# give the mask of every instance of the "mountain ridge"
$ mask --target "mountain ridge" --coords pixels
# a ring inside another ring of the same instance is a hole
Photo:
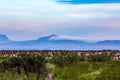
[[[18,50],[29,49],[27,50],[32,49],[49,49],[54,50],[59,49],[64,50],[68,49],[73,50],[71,49],[76,50],[87,50],[92,49],[90,50],[95,49],[115,49],[120,50],[120,40],[105,40],[96,42],[96,43],[84,41],[85,40],[79,40],[67,39],[61,38],[63,39],[54,39],[60,36],[56,35],[54,35],[54,34],[46,36],[44,36],[34,40],[18,41],[13,41],[9,39],[6,35],[0,34],[0,49],[20,49]]]

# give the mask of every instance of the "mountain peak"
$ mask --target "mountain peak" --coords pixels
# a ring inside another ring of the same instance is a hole
[[[42,41],[46,40],[50,40],[52,38],[58,36],[54,34],[51,35],[39,38],[38,40],[44,40]]]
[[[58,35],[53,34],[46,37],[52,38],[50,37],[56,37]]]
[[[3,42],[10,41],[6,35],[2,34],[0,34],[0,42]]]

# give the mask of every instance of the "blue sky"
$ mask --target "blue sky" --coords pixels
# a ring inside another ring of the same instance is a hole
[[[93,40],[120,39],[120,13],[120,0],[73,0],[0,0],[0,33],[2,34],[6,34],[10,39],[15,40],[20,40],[35,39],[41,36],[43,36],[52,34],[63,35],[72,38],[76,38],[88,40]]]
[[[87,4],[100,3],[119,3],[120,1],[120,0],[56,0],[57,2],[61,2],[73,4]]]

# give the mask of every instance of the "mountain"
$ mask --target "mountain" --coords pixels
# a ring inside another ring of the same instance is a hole
[[[0,43],[7,43],[11,41],[12,40],[9,40],[7,36],[2,34],[0,34]]]
[[[0,48],[1,50],[5,49],[8,50],[6,49],[13,50],[32,50],[30,49],[34,50],[32,49],[37,50],[41,50],[45,49],[50,50],[97,50],[110,49],[114,50],[115,49],[120,50],[120,40],[109,40],[94,42],[95,43],[91,42],[88,42],[81,40],[68,38],[59,36],[60,35],[53,35],[55,34],[52,35],[41,37],[35,40],[19,41],[13,41],[9,39],[8,38],[6,35],[0,35]]]
[[[46,37],[41,37],[35,40],[26,41],[22,42],[27,45],[28,44],[33,44],[31,45],[40,44],[81,44],[88,43],[81,40],[77,40],[63,39],[54,39],[60,36],[58,36],[53,34],[54,35],[44,36]]]
[[[101,41],[97,42],[97,44],[106,45],[120,45],[120,40],[104,40],[106,41]]]

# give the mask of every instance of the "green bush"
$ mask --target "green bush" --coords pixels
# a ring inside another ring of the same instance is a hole
[[[80,58],[81,57],[76,54],[57,54],[53,56],[51,62],[55,64],[56,65],[60,66],[61,67],[72,64],[78,62],[79,62]]]
[[[87,58],[88,61],[99,62],[103,62],[107,61],[111,59],[110,56],[109,56],[105,54],[91,54],[93,55],[89,55]]]

